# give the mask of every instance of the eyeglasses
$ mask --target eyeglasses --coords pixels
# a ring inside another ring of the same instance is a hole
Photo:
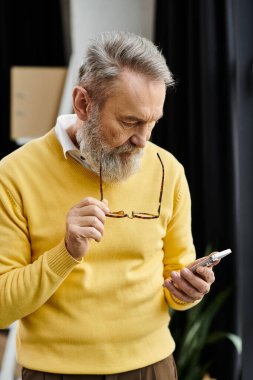
[[[131,219],[135,218],[146,219],[154,219],[159,218],[160,214],[161,205],[163,192],[164,182],[164,166],[160,156],[158,152],[157,155],[162,167],[162,178],[160,191],[158,208],[157,213],[158,214],[153,214],[142,212],[136,212],[132,211],[130,215],[125,213],[123,210],[114,212],[107,213],[106,215],[107,217],[118,218],[124,218],[126,217]],[[102,175],[102,159],[100,162],[100,199],[102,202],[103,198],[104,200],[102,182],[103,184]]]

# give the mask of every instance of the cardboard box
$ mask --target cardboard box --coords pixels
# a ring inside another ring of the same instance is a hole
[[[67,69],[62,67],[12,67],[11,72],[11,139],[16,141],[21,140],[27,140],[41,136],[50,130],[54,126],[57,117],[63,89],[66,75]]]

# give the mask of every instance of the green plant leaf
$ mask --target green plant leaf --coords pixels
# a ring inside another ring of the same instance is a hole
[[[208,297],[192,309],[185,312],[186,314],[185,328],[176,344],[177,344],[177,362],[180,376],[185,380],[189,379],[184,377],[181,375],[188,371],[192,373],[192,371],[200,366],[200,360],[203,349],[208,343],[210,332],[210,328],[214,317],[232,290],[230,287],[216,295],[216,297],[210,301]],[[233,338],[232,338],[236,343],[238,348],[240,348],[237,341]],[[177,312],[173,316],[175,319]],[[229,333],[227,333],[226,338],[228,338]]]
[[[210,344],[214,343],[223,339],[228,339],[232,342],[236,349],[239,355],[240,354],[242,353],[242,340],[239,336],[229,332],[217,331],[209,335],[208,340],[207,338],[207,343]]]

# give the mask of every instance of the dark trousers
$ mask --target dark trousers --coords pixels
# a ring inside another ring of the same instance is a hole
[[[176,366],[172,355],[167,358],[154,364],[150,365],[146,367],[135,370],[130,371],[117,374],[107,375],[82,375],[60,374],[56,374],[36,371],[25,368],[22,369],[22,380],[178,380]]]

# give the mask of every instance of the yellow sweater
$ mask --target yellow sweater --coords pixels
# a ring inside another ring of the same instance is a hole
[[[101,243],[91,242],[89,252],[81,263],[73,259],[65,249],[64,240],[66,215],[71,207],[87,196],[99,197],[99,178],[71,158],[65,159],[53,129],[46,136],[28,143],[2,160],[0,164],[0,328],[6,327],[14,321],[19,320],[17,336],[17,359],[22,366],[47,372],[82,374],[110,374],[139,368],[161,360],[173,352],[174,342],[168,329],[168,306],[183,310],[193,305],[178,305],[173,302],[168,291],[163,288],[164,278],[168,277],[172,269],[176,270],[196,259],[191,233],[190,198],[183,168],[171,154],[151,143],[146,146],[140,172],[123,183],[104,185],[104,194],[112,211],[122,210],[126,212],[137,211],[153,213],[157,211],[161,179],[161,167],[155,152],[160,152],[165,168],[165,183],[160,218],[151,220],[108,218],[105,225],[105,233]]]

